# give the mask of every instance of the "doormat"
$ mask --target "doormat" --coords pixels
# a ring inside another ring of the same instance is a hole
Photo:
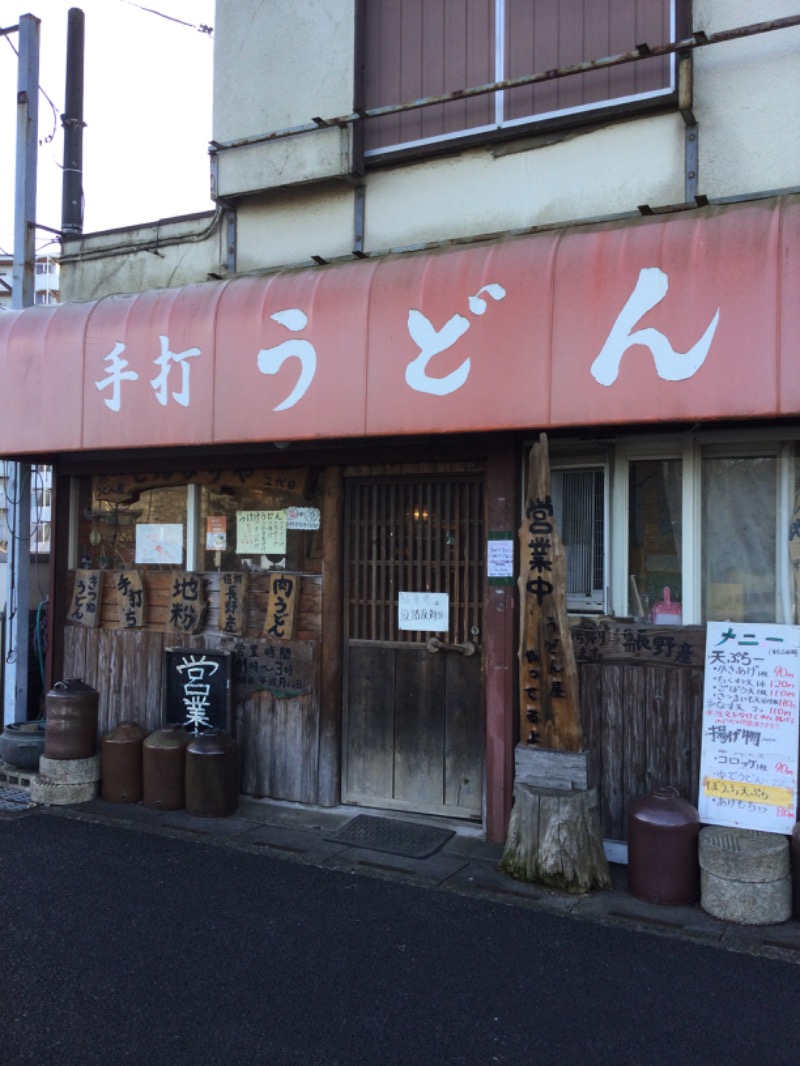
[[[21,789],[0,786],[0,811],[18,811],[28,809],[38,805],[31,800],[29,791]]]
[[[434,854],[454,835],[454,831],[424,825],[359,814],[336,833],[324,839],[337,843],[412,858],[422,859]]]

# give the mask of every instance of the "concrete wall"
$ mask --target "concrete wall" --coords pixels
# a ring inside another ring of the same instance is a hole
[[[61,263],[61,302],[99,299],[105,295],[141,292],[148,289],[177,286],[225,274],[227,261],[227,231],[225,213],[221,211],[169,220],[64,239]]]
[[[636,211],[639,205],[668,206],[684,201],[685,126],[678,112],[642,114],[590,127],[465,148],[437,157],[369,168],[364,177],[364,251],[370,254],[481,235]],[[347,114],[354,105],[354,0],[217,0],[215,39],[214,137],[217,142],[260,136],[320,117]],[[800,28],[792,28],[694,50],[694,112],[699,124],[699,192],[713,201],[800,185],[800,126],[796,116],[800,93]],[[354,247],[356,200],[350,133],[328,129],[286,139],[218,151],[213,174],[219,198],[237,210],[236,270],[248,272],[350,256]],[[106,240],[121,240],[120,234],[68,241],[62,268],[62,299],[89,299],[103,294],[178,284],[226,272],[226,229],[220,225],[203,241],[194,233],[181,244],[178,222],[173,224],[176,242],[146,249],[154,227],[131,230],[139,249],[98,259]],[[800,0],[694,0],[693,27],[709,33],[800,13]]]

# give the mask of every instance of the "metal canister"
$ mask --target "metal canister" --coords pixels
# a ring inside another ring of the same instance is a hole
[[[239,755],[237,742],[223,730],[209,730],[192,737],[186,749],[186,809],[191,814],[210,817],[230,815],[237,810],[239,799]]]
[[[699,896],[700,884],[698,853],[699,817],[697,809],[680,796],[677,788],[666,786],[631,801],[628,810],[628,888],[632,895],[645,902],[674,905],[695,903]]]
[[[142,797],[142,758],[143,743],[147,733],[136,721],[123,721],[101,740],[102,770],[102,782],[101,795],[105,801],[120,803],[138,803]]]
[[[190,737],[180,723],[173,723],[148,735],[143,744],[143,805],[151,809],[172,810],[182,809],[185,805],[185,776],[186,750]]]
[[[92,758],[97,751],[98,709],[99,693],[76,677],[57,682],[45,698],[46,709],[44,754],[47,758],[70,760]]]

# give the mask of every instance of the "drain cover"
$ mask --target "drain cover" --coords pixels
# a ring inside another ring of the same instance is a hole
[[[350,821],[341,830],[325,839],[347,845],[412,858],[426,858],[438,850],[454,835],[453,831],[430,826],[364,815],[359,815]]]
[[[5,811],[18,811],[31,808],[37,805],[31,799],[30,794],[27,790],[8,787],[0,787],[0,810]]]

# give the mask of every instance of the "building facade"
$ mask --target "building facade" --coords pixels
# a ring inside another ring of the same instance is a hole
[[[102,728],[135,716],[151,729],[164,719],[164,650],[230,657],[244,792],[316,805],[349,804],[471,820],[502,840],[512,800],[515,749],[544,743],[533,690],[558,674],[520,683],[516,579],[538,549],[519,530],[526,510],[525,463],[532,442],[547,434],[554,520],[563,538],[590,777],[599,789],[605,836],[623,839],[629,798],[666,783],[697,799],[705,623],[714,620],[795,624],[800,383],[794,291],[800,278],[800,133],[792,117],[800,85],[800,4],[791,0],[633,0],[629,3],[345,0],[217,0],[211,214],[63,240],[61,308],[29,310],[0,319],[0,367],[27,404],[2,407],[0,453],[53,464],[55,495],[51,673],[88,679],[100,691]]]

